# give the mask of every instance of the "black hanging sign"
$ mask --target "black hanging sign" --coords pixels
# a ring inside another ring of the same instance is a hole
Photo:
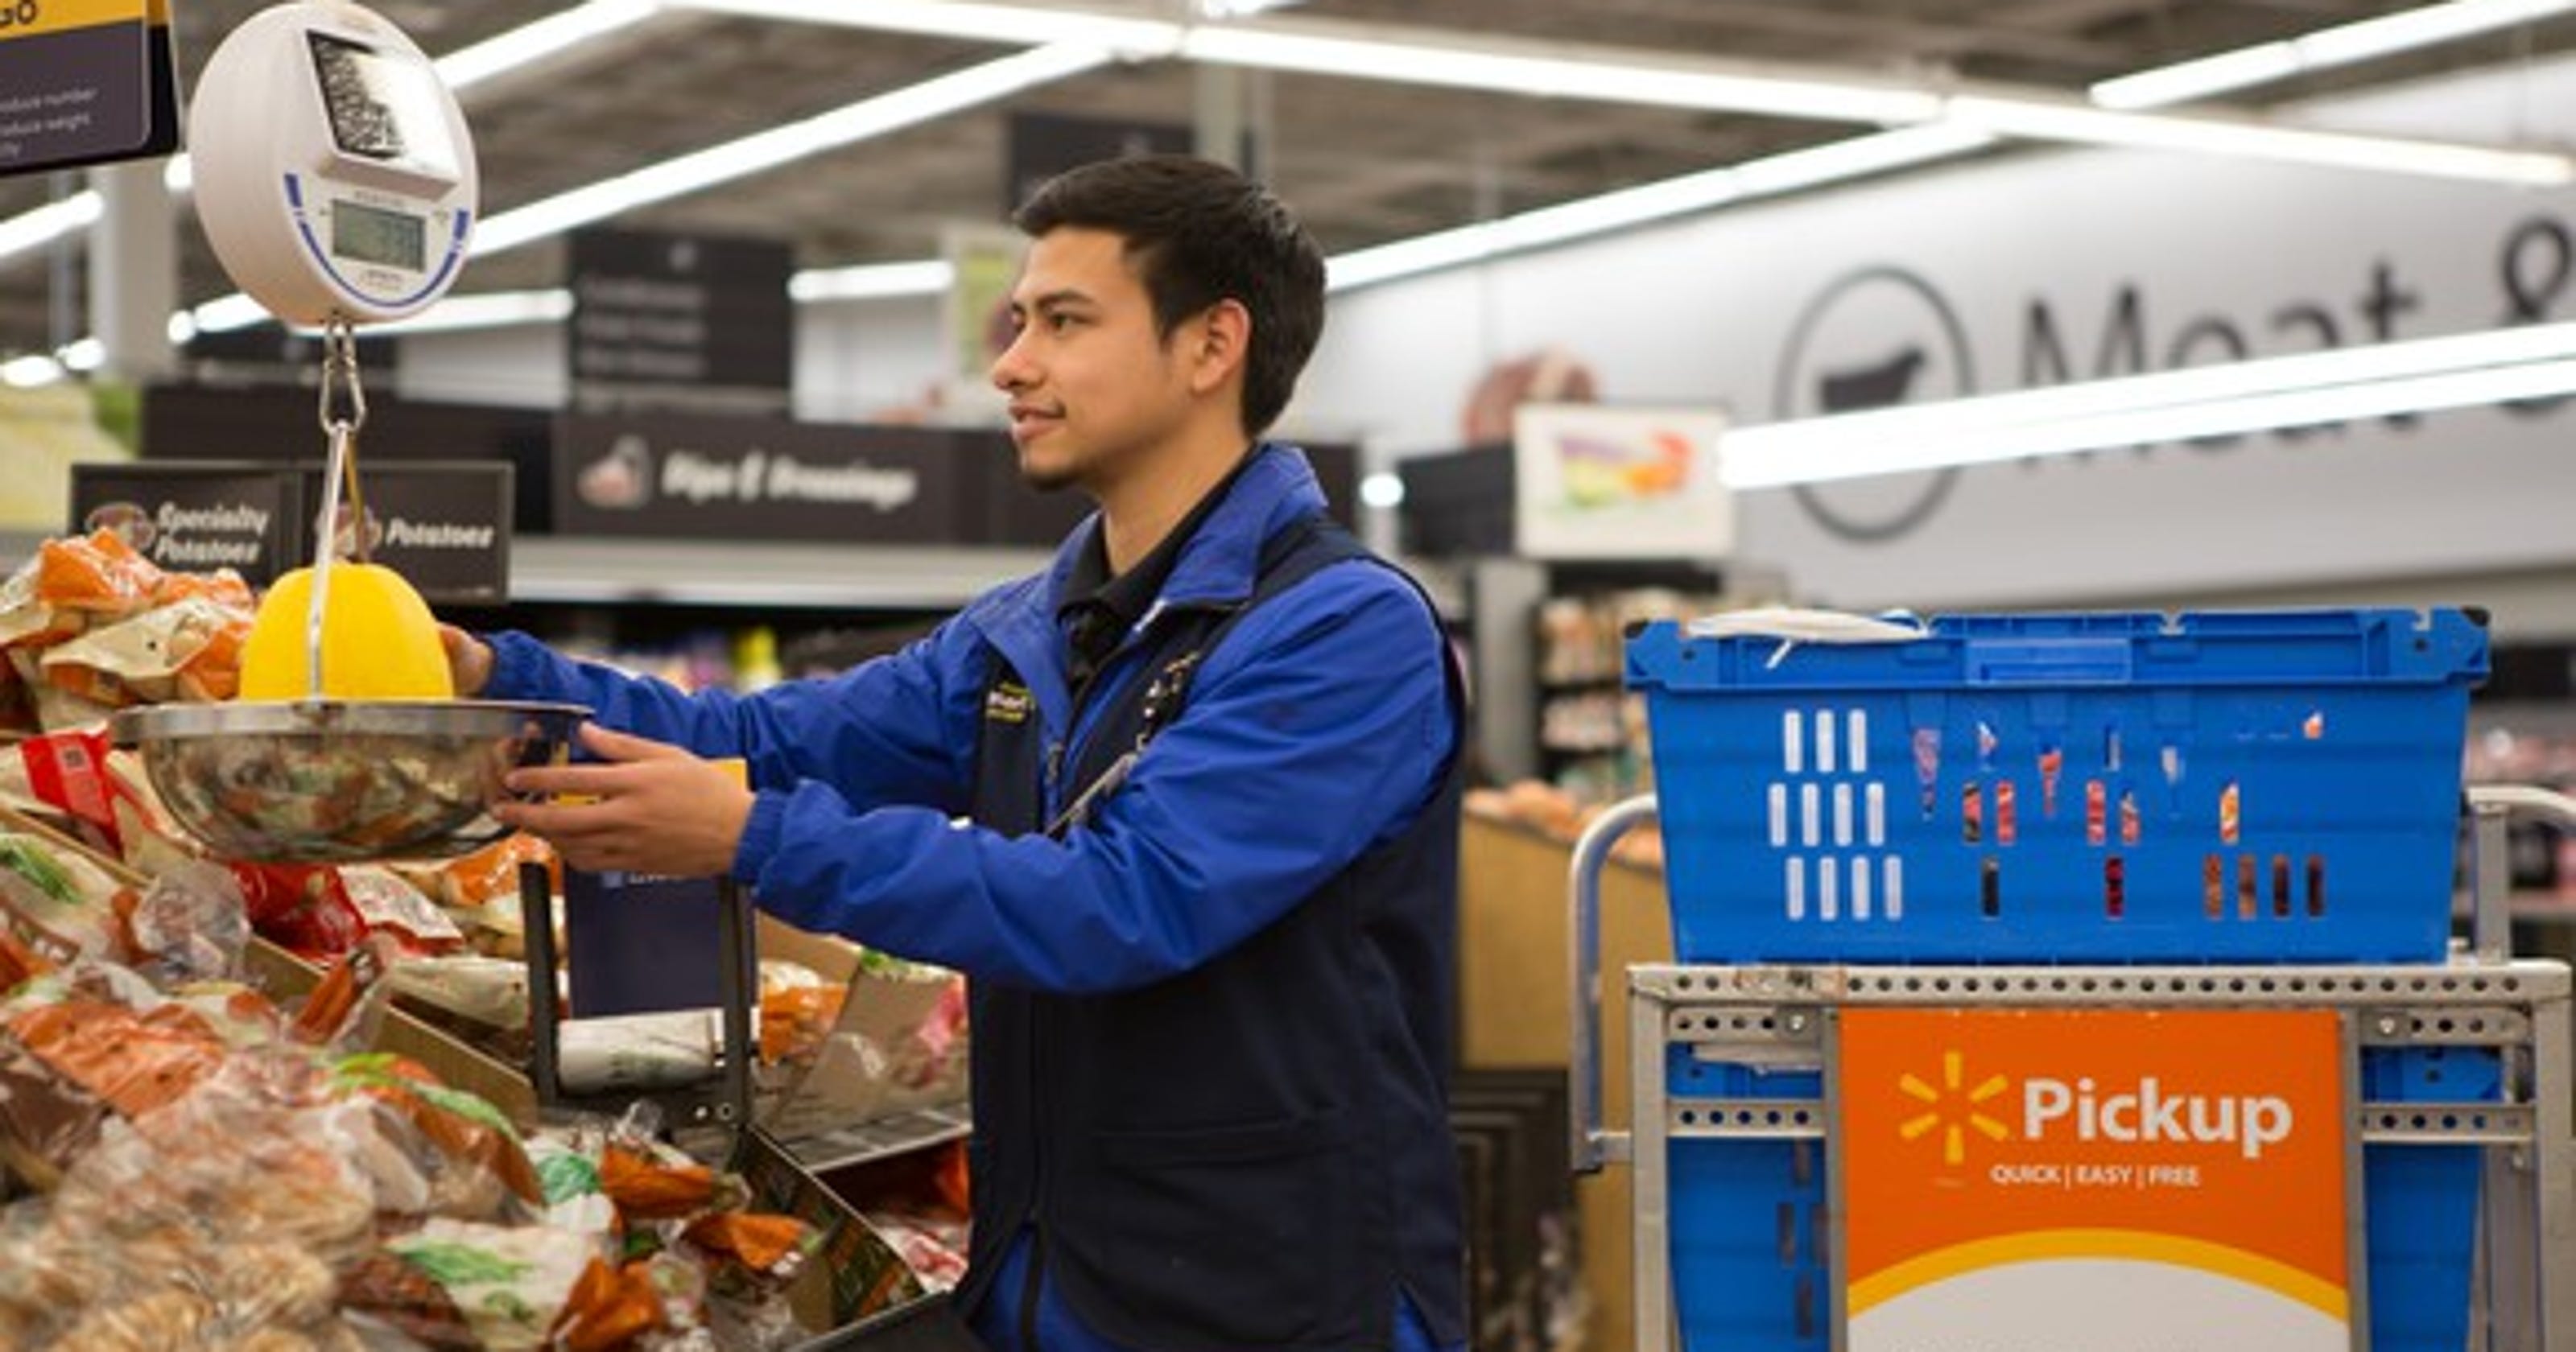
[[[507,602],[515,469],[509,463],[486,461],[378,461],[363,465],[360,476],[371,561],[393,569],[433,604],[499,605]],[[309,463],[299,466],[310,530],[316,528],[323,496],[322,465]],[[343,538],[340,554],[351,556],[354,539]]]
[[[1090,163],[1140,155],[1189,153],[1194,147],[1194,133],[1188,124],[1088,117],[1049,113],[1019,112],[1009,116],[1002,212],[1007,218],[1044,182],[1066,171]]]
[[[555,528],[558,534],[794,540],[855,544],[951,542],[959,471],[946,434],[937,429],[799,423],[785,420],[654,413],[565,416],[558,423],[554,452]]]
[[[666,404],[685,402],[690,392],[765,392],[782,411],[792,382],[794,315],[788,288],[793,264],[792,246],[776,240],[588,228],[571,233],[567,246],[569,285],[574,301],[567,346],[571,380],[579,394]]]
[[[203,573],[230,567],[255,587],[302,563],[304,501],[300,481],[275,465],[244,462],[77,464],[72,467],[72,532],[85,535],[101,528],[113,530],[139,553],[166,570]]]

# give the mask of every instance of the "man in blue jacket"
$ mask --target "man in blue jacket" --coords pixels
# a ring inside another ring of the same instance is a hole
[[[1463,1260],[1456,1163],[1444,1113],[1463,698],[1436,618],[1416,587],[1333,525],[1303,454],[1256,438],[1282,411],[1322,329],[1324,262],[1312,238],[1268,191],[1225,168],[1180,156],[1089,165],[1048,183],[1015,218],[1033,241],[1010,300],[1016,337],[994,366],[1025,478],[1083,490],[1099,504],[1043,573],[995,588],[907,650],[830,677],[747,695],[694,694],[560,658],[523,635],[449,636],[461,693],[589,704],[585,765],[518,772],[513,787],[589,798],[501,809],[581,868],[736,877],[782,920],[967,972],[973,994],[973,1247],[960,1302],[996,1352],[1311,1352],[1464,1347]],[[744,757],[750,786],[740,787],[706,757]]]

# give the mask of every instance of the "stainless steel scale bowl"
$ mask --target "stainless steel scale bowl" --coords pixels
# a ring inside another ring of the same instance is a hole
[[[579,706],[461,701],[309,701],[157,706],[122,711],[110,723],[114,740],[139,749],[148,778],[177,823],[221,858],[252,862],[335,863],[388,858],[442,858],[469,853],[510,833],[488,810],[509,795],[501,780],[510,769],[560,760],[587,711]]]

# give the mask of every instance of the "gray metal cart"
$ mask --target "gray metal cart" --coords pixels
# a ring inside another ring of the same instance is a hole
[[[1579,841],[1572,862],[1571,1152],[1579,1173],[1622,1162],[1633,1169],[1636,1352],[1674,1352],[1685,1344],[1678,1298],[1684,1284],[1709,1278],[1676,1265],[1674,1241],[1712,1196],[1674,1188],[1676,1151],[1736,1143],[1780,1150],[1797,1175],[1778,1199],[1778,1288],[1766,1294],[1732,1278],[1700,1301],[1777,1300],[1763,1331],[1723,1339],[1725,1350],[1850,1347],[1849,1204],[1842,1190],[1843,1025],[1860,1010],[2305,1010],[2330,1012],[2339,1035],[2349,1153],[2343,1181],[2351,1228],[2349,1321],[2354,1352],[2415,1343],[2373,1337],[2373,1296],[2393,1307],[2403,1293],[2393,1270],[2373,1293],[2363,1159],[2398,1167],[2447,1154],[2472,1165],[2455,1199],[2474,1240],[2454,1256],[2464,1269],[2465,1343],[2441,1335],[2440,1345],[2483,1352],[2576,1352],[2576,1080],[2571,1080],[2571,979],[2565,964],[2510,957],[2502,860],[2506,815],[2534,812],[2576,829],[2576,800],[2535,790],[2474,788],[2468,796],[2477,867],[2470,941],[2442,963],[2410,965],[1903,966],[1899,965],[1640,965],[1626,972],[1632,1127],[1616,1132],[1603,1126],[1598,906],[1600,871],[1615,840],[1656,813],[1651,796],[1615,805]],[[2496,1070],[2474,1095],[2424,1085],[2387,1097],[2357,1073],[2365,1060],[2396,1055],[2467,1056]],[[1734,1089],[1706,1096],[1674,1095],[1674,1071],[1704,1065],[1745,1070]],[[1725,1204],[1763,1208],[1750,1228],[1768,1228],[1772,1195],[1738,1192]]]

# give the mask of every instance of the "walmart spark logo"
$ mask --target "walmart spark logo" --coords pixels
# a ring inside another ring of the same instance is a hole
[[[1903,1140],[1917,1141],[1938,1129],[1941,1133],[1944,1165],[1956,1167],[1965,1161],[1966,1133],[1972,1130],[1992,1141],[2004,1141],[2012,1135],[2009,1125],[1983,1111],[1981,1106],[2007,1092],[2010,1082],[2001,1074],[1990,1075],[1972,1087],[1966,1087],[1964,1055],[1955,1049],[1942,1053],[1941,1086],[1937,1089],[1912,1073],[1899,1076],[1898,1087],[1906,1096],[1926,1106],[1924,1111],[1899,1123],[1898,1130]]]

